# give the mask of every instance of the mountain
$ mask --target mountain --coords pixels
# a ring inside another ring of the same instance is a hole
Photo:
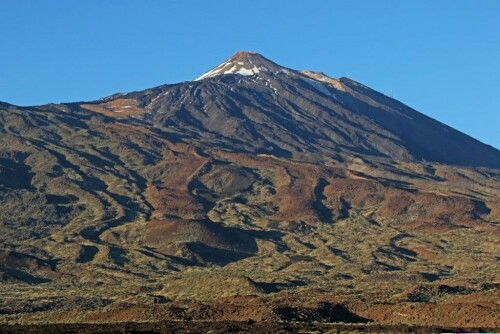
[[[465,166],[500,167],[500,151],[463,134],[355,81],[346,78],[332,79],[321,73],[306,71],[301,72],[282,67],[255,53],[240,52],[192,82],[162,86],[154,89],[128,94],[106,101],[105,106],[112,108],[116,103],[116,112],[122,112],[120,102],[129,108],[137,108],[136,113],[154,125],[174,128],[180,131],[191,130],[195,137],[200,136],[211,144],[251,153],[267,153],[289,158],[309,159],[313,156],[337,159],[366,156],[381,157],[407,161],[426,161]]]
[[[113,95],[99,100],[28,107],[0,103],[0,295],[0,320],[8,322],[90,322],[165,319],[346,321],[455,326],[498,326],[498,275],[497,264],[500,211],[500,152],[395,100],[347,78],[333,79],[322,73],[287,69],[254,52],[239,52],[221,64],[192,81]]]

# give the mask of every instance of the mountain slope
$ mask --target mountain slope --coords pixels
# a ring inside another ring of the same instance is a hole
[[[199,77],[197,81],[159,87],[151,90],[122,95],[106,102],[106,106],[115,105],[120,114],[133,110],[154,125],[190,132],[194,140],[199,138],[216,146],[224,145],[230,149],[256,153],[266,153],[309,160],[311,156],[338,159],[363,156],[386,157],[394,160],[417,161],[427,161],[466,166],[500,167],[500,151],[459,132],[361,84],[345,78],[333,79],[322,74],[307,71],[299,72],[279,66],[258,54],[240,52],[214,69]],[[126,109],[118,110],[124,102]],[[97,111],[99,104],[90,108]]]
[[[0,295],[0,320],[5,321],[88,321],[161,318],[239,320],[256,319],[287,320],[305,313],[309,321],[331,319],[324,309],[346,310],[342,319],[370,319],[374,321],[450,325],[496,326],[498,286],[497,262],[500,213],[500,152],[350,79],[331,79],[323,74],[284,68],[255,53],[241,52],[194,81],[162,86],[133,93],[117,94],[97,101],[22,107],[0,103]]]

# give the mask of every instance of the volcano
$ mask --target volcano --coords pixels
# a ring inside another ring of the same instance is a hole
[[[331,78],[323,73],[283,67],[257,53],[241,51],[192,81],[164,85],[136,92],[120,93],[94,101],[22,107],[0,102],[0,296],[0,321],[53,322],[153,321],[158,319],[187,320],[325,321],[418,324],[428,326],[498,326],[498,244],[500,213],[500,151],[450,127],[360,83],[347,78]]]

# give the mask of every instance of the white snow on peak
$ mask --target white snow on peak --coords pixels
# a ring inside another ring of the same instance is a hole
[[[262,66],[258,67],[250,62],[250,64],[239,61],[235,62],[228,60],[209,71],[194,80],[197,81],[211,77],[227,74],[237,74],[247,76],[255,75],[262,71],[267,71],[267,69]]]
[[[228,63],[228,61],[226,61],[209,71],[199,77],[194,80],[196,81],[201,80],[206,78],[215,76],[220,74],[220,72]]]
[[[294,76],[298,73],[293,70],[283,68],[279,65],[255,53],[249,52],[238,52],[233,56],[214,68],[195,79],[195,81],[199,81],[208,78],[224,75],[237,75],[250,76],[259,75],[261,78],[266,76],[264,73],[272,75],[277,75],[281,73]]]
[[[257,74],[259,73],[259,69],[255,66],[251,69],[243,68],[238,69],[236,72],[233,72],[236,74],[247,75],[245,76]]]
[[[238,67],[234,66],[230,68],[230,69],[226,71],[225,70],[223,74],[231,74],[235,73],[235,72],[237,68]]]

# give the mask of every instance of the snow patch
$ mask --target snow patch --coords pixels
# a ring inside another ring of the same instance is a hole
[[[331,94],[330,90],[325,86],[322,82],[318,81],[308,78],[300,78],[317,90],[326,95],[330,96]]]
[[[259,73],[259,69],[255,66],[251,69],[241,68],[237,71],[234,73],[247,76],[257,74]]]
[[[242,75],[249,76],[257,74],[261,71],[270,71],[262,65],[258,67],[253,64],[251,60],[248,60],[250,64],[242,62],[235,62],[227,61],[207,72],[202,75],[193,81],[197,81],[205,79],[211,77],[228,74],[238,74]],[[252,68],[246,68],[250,66]]]
[[[226,61],[211,70],[207,72],[201,76],[195,79],[195,81],[197,81],[210,77],[218,75],[221,70],[228,64],[228,61]]]
[[[223,73],[225,74],[230,74],[234,73],[237,68],[237,66],[234,66],[228,70]]]

